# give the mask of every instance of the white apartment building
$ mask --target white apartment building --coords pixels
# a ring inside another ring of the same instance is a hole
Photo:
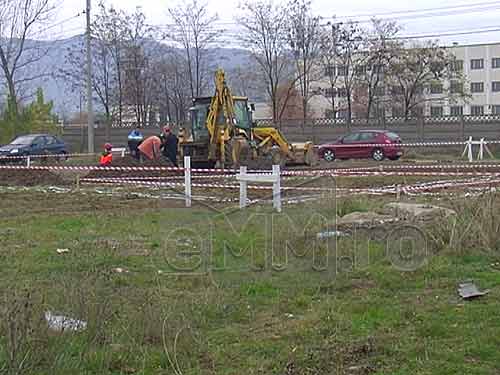
[[[470,97],[465,100],[454,100],[444,99],[439,85],[428,87],[423,91],[423,95],[432,100],[425,101],[418,109],[418,115],[439,117],[446,116],[470,115],[474,116],[491,115],[500,115],[500,43],[493,43],[489,44],[463,45],[455,45],[448,47],[456,57],[456,69],[464,71],[466,90],[470,93]],[[316,84],[315,91],[316,95],[311,99],[311,117],[331,117],[332,106],[331,101],[332,94],[337,103],[338,111],[335,117],[344,117],[345,99],[345,91],[337,83],[337,88],[333,94],[326,75],[325,78]],[[390,100],[386,100],[383,110],[386,117],[397,117],[401,116],[400,110]],[[391,88],[385,87],[379,89],[387,95]],[[342,71],[342,67],[337,67],[337,71]],[[444,85],[449,85],[449,82],[443,82]],[[352,117],[356,117],[355,110]]]

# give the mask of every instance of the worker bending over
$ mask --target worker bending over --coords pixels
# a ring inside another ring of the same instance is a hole
[[[104,151],[100,158],[100,165],[102,166],[106,166],[112,164],[113,157],[112,153],[112,149],[113,147],[110,143],[106,143],[104,146]]]
[[[141,161],[145,158],[152,161],[159,160],[161,156],[161,152],[162,142],[159,136],[150,136],[141,143],[138,148],[140,155]]]

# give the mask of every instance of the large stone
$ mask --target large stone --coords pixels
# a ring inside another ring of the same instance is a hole
[[[376,226],[382,225],[393,222],[397,220],[395,217],[387,215],[383,215],[373,212],[355,212],[348,214],[337,220],[337,226]]]
[[[409,203],[396,202],[387,204],[384,208],[384,212],[404,220],[429,221],[441,218],[447,218],[456,215],[456,211],[443,207],[424,204]]]

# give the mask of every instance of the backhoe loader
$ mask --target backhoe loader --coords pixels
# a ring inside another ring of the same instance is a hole
[[[234,97],[226,83],[223,69],[217,69],[215,76],[215,93],[213,97],[205,97],[195,98],[190,113],[191,125],[190,129],[182,129],[179,135],[179,146],[182,156],[191,156],[193,165],[222,168],[235,168],[245,165],[252,169],[267,169],[273,165],[298,164],[314,165],[317,160],[312,142],[292,144],[288,142],[281,132],[273,127],[256,127],[252,119],[253,108],[246,97]]]

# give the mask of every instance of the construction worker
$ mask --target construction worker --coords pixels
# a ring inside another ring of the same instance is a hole
[[[100,165],[103,166],[107,166],[111,164],[113,159],[112,150],[113,146],[109,143],[106,143],[104,146],[104,151],[100,158]]]
[[[138,147],[140,154],[141,159],[145,158],[149,160],[159,160],[161,155],[161,150],[162,142],[159,136],[150,136],[143,141]]]
[[[163,128],[162,141],[162,151],[164,156],[170,160],[175,167],[178,167],[177,162],[178,137],[172,132],[172,128],[168,125]]]
[[[128,144],[132,157],[139,159],[139,154],[138,147],[142,142],[144,139],[144,137],[140,129],[140,125],[137,125],[135,129],[131,131],[128,135]]]

